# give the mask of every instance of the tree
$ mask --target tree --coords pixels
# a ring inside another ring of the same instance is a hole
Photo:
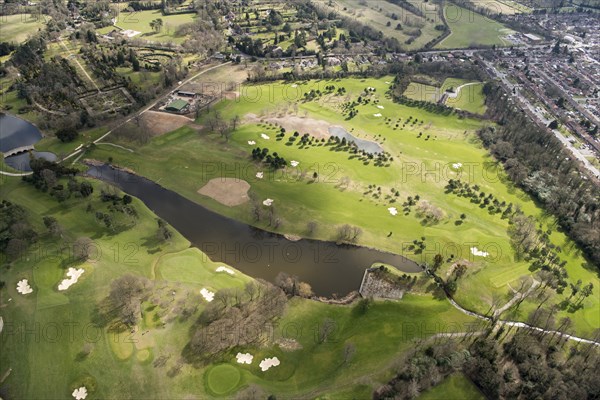
[[[94,242],[88,237],[78,237],[73,244],[73,259],[76,261],[85,261],[89,258],[92,253],[92,247],[94,246]]]
[[[325,318],[318,331],[318,335],[317,340],[320,344],[324,343],[336,329],[336,324],[334,320],[330,318]]]
[[[81,194],[84,198],[87,197],[93,193],[93,186],[88,182],[82,182],[79,190]]]
[[[59,130],[55,132],[56,137],[62,142],[71,142],[77,138],[78,137],[78,133],[76,129],[72,127],[67,127],[69,128],[64,128]]]
[[[164,220],[159,218],[157,221],[158,226],[157,237],[159,241],[167,241],[171,239],[173,234],[172,233],[169,229],[168,230],[167,224]]]
[[[60,235],[62,231],[62,229],[55,218],[50,216],[45,216],[44,215],[43,220],[45,226],[48,230],[50,234],[55,235]]]
[[[351,343],[346,343],[344,347],[344,354],[343,363],[345,364],[349,362],[353,357],[356,352],[356,347],[353,343],[349,342]]]

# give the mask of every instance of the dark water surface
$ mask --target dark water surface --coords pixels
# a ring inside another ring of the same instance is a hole
[[[147,206],[181,233],[197,247],[204,251],[212,260],[226,263],[253,277],[273,281],[277,274],[282,271],[298,276],[301,280],[309,283],[317,295],[328,296],[334,294],[343,295],[358,289],[365,269],[378,262],[389,264],[407,272],[416,272],[422,270],[417,264],[401,256],[358,246],[339,246],[334,243],[307,239],[292,242],[280,235],[267,232],[218,214],[171,191],[166,189],[147,179],[103,165],[90,167],[88,174],[107,182],[115,184],[130,195],[140,198]]]
[[[19,118],[6,114],[0,113],[0,152],[5,153],[16,148],[32,145],[38,142],[42,137],[42,135],[36,127],[30,123]]]

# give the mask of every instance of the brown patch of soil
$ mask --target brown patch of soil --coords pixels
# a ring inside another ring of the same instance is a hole
[[[204,186],[197,191],[200,194],[211,198],[222,204],[231,207],[240,205],[245,203],[249,200],[248,191],[250,188],[250,184],[243,180],[236,178],[213,178]]]

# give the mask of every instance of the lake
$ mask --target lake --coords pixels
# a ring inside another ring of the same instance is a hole
[[[221,215],[193,202],[174,192],[166,189],[145,178],[103,165],[90,167],[88,174],[119,187],[125,192],[140,199],[155,213],[170,224],[214,261],[224,262],[253,277],[260,278],[273,282],[279,272],[286,272],[299,277],[301,281],[309,283],[317,295],[328,296],[335,294],[342,296],[359,288],[364,270],[376,263],[390,264],[405,272],[418,272],[423,270],[416,263],[402,256],[358,246],[340,245],[330,242],[307,239],[291,241],[278,234],[271,233]]]

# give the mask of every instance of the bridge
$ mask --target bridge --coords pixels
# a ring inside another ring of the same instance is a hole
[[[35,149],[33,145],[25,145],[27,146],[23,146],[12,149],[4,153],[3,153],[5,158],[11,156],[24,152],[27,152]]]

